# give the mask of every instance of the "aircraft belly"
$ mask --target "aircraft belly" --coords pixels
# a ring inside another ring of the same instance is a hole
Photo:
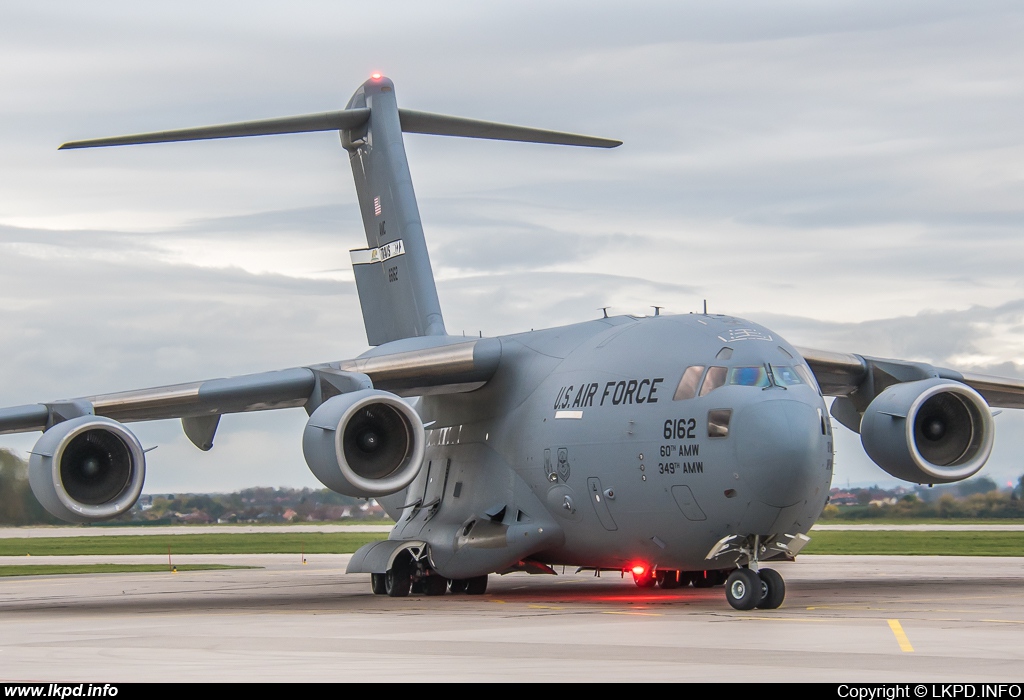
[[[415,504],[407,507],[391,535],[391,539],[420,540],[428,543],[431,566],[441,575],[451,578],[465,578],[508,568],[537,551],[558,547],[564,542],[564,533],[507,461],[486,442],[461,442],[463,438],[474,433],[479,426],[471,426],[460,431],[448,431],[446,440],[428,447],[425,467],[409,490],[408,496]]]

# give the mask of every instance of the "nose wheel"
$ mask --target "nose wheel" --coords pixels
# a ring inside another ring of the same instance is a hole
[[[785,583],[783,577],[776,571],[772,569],[761,569],[757,572],[761,582],[762,596],[756,607],[762,609],[776,609],[780,607],[785,597]]]
[[[730,605],[737,610],[751,610],[755,608],[766,609],[776,609],[781,606],[785,596],[785,586],[783,578],[773,569],[762,569],[758,572],[748,568],[739,568],[732,572],[726,582],[726,598]]]

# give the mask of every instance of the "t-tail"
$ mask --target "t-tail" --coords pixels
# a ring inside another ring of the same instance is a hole
[[[402,109],[398,108],[392,81],[376,73],[357,90],[344,110],[306,115],[71,142],[59,147],[65,149],[185,141],[319,131],[340,131],[341,141],[349,154],[368,247],[350,251],[367,338],[370,345],[379,345],[404,338],[446,334],[444,323],[404,147],[402,132],[552,144],[610,148],[620,145],[620,141]]]

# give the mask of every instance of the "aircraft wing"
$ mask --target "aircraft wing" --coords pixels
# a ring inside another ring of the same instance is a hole
[[[209,450],[221,414],[295,407],[304,407],[310,412],[333,395],[375,387],[403,396],[471,391],[483,385],[493,374],[500,358],[500,343],[494,339],[475,339],[469,341],[282,370],[54,401],[0,409],[0,434],[45,430],[61,421],[89,414],[107,417],[120,422],[181,418],[186,435],[201,449]]]
[[[838,397],[831,410],[832,415],[852,430],[859,431],[859,416],[875,396],[894,384],[933,378],[947,379],[965,384],[979,393],[992,408],[1024,408],[1024,380],[980,374],[933,366],[929,364],[805,348],[797,348],[809,365],[824,395]]]

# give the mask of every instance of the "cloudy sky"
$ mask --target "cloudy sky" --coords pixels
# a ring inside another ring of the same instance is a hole
[[[12,2],[0,12],[0,406],[272,369],[355,356],[367,347],[346,251],[364,245],[346,154],[331,133],[57,153],[66,140],[339,109],[372,70],[390,75],[404,107],[620,138],[624,146],[608,151],[408,135],[406,143],[449,332],[494,335],[591,319],[606,305],[615,313],[645,314],[654,303],[681,314],[701,307],[761,321],[798,345],[933,362],[964,369],[1024,377],[1024,10],[1016,2],[632,2],[327,2]],[[150,453],[148,492],[228,490],[251,485],[318,485],[301,460],[300,437],[306,414],[298,410],[225,417],[213,453],[192,449],[175,421],[136,425]],[[985,473],[1004,483],[1024,473],[1024,417],[1010,410],[997,417],[997,449]],[[864,457],[857,437],[838,426],[837,483],[895,483]],[[5,436],[0,444],[27,451],[34,436]]]

